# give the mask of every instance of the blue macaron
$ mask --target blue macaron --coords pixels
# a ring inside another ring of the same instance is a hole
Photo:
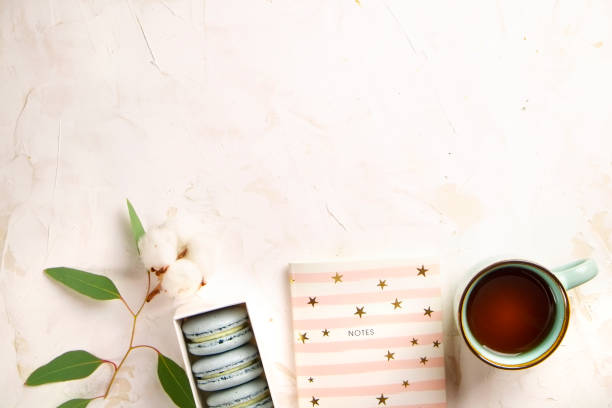
[[[187,319],[182,326],[182,330],[188,342],[187,347],[190,353],[194,355],[210,355],[219,353],[236,348],[248,342],[253,337],[253,333],[249,323],[247,311],[243,306],[238,305],[209,312]]]
[[[247,382],[257,377],[263,373],[263,367],[256,347],[250,344],[247,344],[235,349],[222,353],[201,358],[192,365],[192,370],[197,383],[198,388],[205,391],[214,391],[233,387]]]
[[[273,404],[266,381],[260,377],[242,385],[224,390],[211,393],[206,400],[206,402],[209,408],[273,408]]]

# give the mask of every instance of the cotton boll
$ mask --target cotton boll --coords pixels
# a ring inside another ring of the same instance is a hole
[[[177,236],[179,247],[185,247],[192,238],[202,231],[202,224],[197,218],[180,213],[174,208],[173,208],[168,211],[168,217],[163,226],[175,232]]]
[[[173,263],[177,259],[178,246],[178,242],[176,233],[169,229],[161,227],[151,228],[139,241],[138,244],[141,258],[147,270],[150,270],[151,268],[160,269]]]
[[[187,259],[183,258],[178,260],[170,265],[166,272],[161,276],[162,282],[161,287],[171,296],[178,299],[187,297],[192,295],[201,287],[202,277],[199,269],[195,263]]]
[[[215,242],[215,240],[205,234],[201,234],[196,236],[190,241],[187,244],[187,252],[185,258],[196,264],[201,273],[201,278],[206,281],[213,269],[214,261],[214,251],[211,244]]]

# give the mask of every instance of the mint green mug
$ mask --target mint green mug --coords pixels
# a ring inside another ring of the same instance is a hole
[[[558,347],[568,327],[570,312],[567,291],[590,280],[596,276],[598,271],[597,266],[592,259],[582,259],[550,270],[534,262],[517,259],[502,259],[482,262],[471,269],[465,281],[457,290],[454,305],[456,324],[469,349],[481,360],[495,367],[505,369],[521,369],[530,367],[544,360]],[[527,350],[513,353],[500,352],[484,345],[476,338],[470,325],[467,313],[468,303],[479,283],[483,283],[489,281],[504,270],[510,268],[517,268],[522,273],[531,276],[546,287],[553,304],[550,321],[538,342]]]

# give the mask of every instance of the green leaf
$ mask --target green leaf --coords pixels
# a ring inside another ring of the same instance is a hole
[[[186,373],[179,365],[169,358],[158,352],[158,362],[157,371],[159,380],[164,390],[176,405],[181,408],[194,408],[195,404],[188,379]]]
[[[131,228],[138,252],[139,254],[138,242],[145,233],[145,231],[140,220],[133,207],[130,201],[126,199],[127,203],[130,220]]]
[[[54,279],[60,282],[74,290],[89,297],[100,300],[109,300],[122,298],[115,284],[107,277],[75,269],[63,267],[50,268],[45,269],[45,273]]]
[[[78,350],[66,352],[45,365],[38,368],[28,377],[25,383],[27,385],[33,386],[56,382],[66,381],[84,378],[92,374],[103,361],[97,357],[83,350]]]
[[[91,399],[73,399],[66,402],[65,402],[56,408],[84,408],[93,400]]]

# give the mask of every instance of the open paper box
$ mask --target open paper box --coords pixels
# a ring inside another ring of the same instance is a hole
[[[188,352],[185,339],[181,328],[183,320],[190,317],[215,310],[239,304],[245,305],[248,313],[254,335],[251,343],[258,347],[261,360],[273,403],[277,407],[274,391],[275,387],[271,382],[271,378],[265,374],[269,372],[270,354],[274,350],[268,350],[265,346],[264,342],[257,342],[259,330],[262,326],[259,322],[260,320],[256,308],[249,308],[249,302],[245,296],[237,295],[227,295],[219,296],[219,290],[216,294],[208,286],[201,289],[196,298],[192,301],[179,307],[175,312],[173,321],[183,360],[185,369],[191,388],[197,408],[207,408],[205,401],[207,393],[198,389],[191,369],[192,363],[201,357],[192,355]]]

